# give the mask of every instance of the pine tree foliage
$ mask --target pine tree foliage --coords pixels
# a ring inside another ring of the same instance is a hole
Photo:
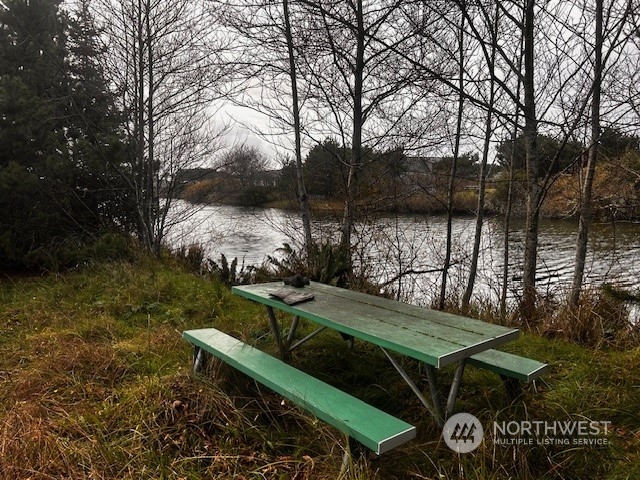
[[[118,115],[99,66],[100,51],[95,44],[96,32],[83,0],[77,12],[69,14],[62,10],[60,0],[7,0],[0,15],[0,267],[42,266],[69,244],[88,240],[114,228],[127,227],[127,195],[113,166],[121,163],[123,147],[118,131]]]

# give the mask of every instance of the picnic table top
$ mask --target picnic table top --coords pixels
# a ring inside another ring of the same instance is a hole
[[[516,329],[487,323],[482,321],[332,286],[313,282],[309,285],[301,288],[285,286],[280,282],[258,284],[232,287],[233,293],[243,297],[292,314],[387,349],[425,362],[438,368],[451,364],[486,350],[516,339],[520,332]],[[314,299],[290,306],[271,294],[284,288],[303,293],[313,293]]]

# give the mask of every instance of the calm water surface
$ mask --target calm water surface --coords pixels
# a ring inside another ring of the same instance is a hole
[[[354,241],[358,253],[357,264],[369,274],[392,287],[402,299],[416,303],[429,303],[438,292],[441,275],[436,270],[441,268],[444,256],[446,221],[445,216],[403,215],[398,217],[384,216],[357,225]],[[295,213],[274,209],[260,209],[229,206],[205,206],[185,217],[171,232],[170,241],[175,246],[197,242],[204,245],[210,258],[218,259],[222,253],[230,260],[236,257],[247,265],[261,264],[268,256],[279,256],[278,248],[287,243],[298,245],[302,238],[299,219]],[[597,285],[607,282],[633,289],[640,289],[640,225],[632,223],[596,224],[592,229],[586,266],[586,283]],[[569,285],[573,271],[577,223],[573,221],[543,220],[540,231],[537,285],[543,292],[560,293]],[[493,218],[485,222],[475,293],[476,298],[498,299],[502,283],[504,230],[501,219]],[[475,227],[475,217],[453,219],[454,245],[449,285],[462,291],[466,281]],[[515,221],[510,231],[509,260],[510,298],[517,297],[522,272],[524,223]],[[323,239],[338,236],[338,222],[330,218],[316,221],[316,235]]]

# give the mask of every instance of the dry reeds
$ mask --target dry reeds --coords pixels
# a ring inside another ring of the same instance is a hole
[[[561,304],[545,309],[546,313],[537,324],[537,331],[543,335],[558,338],[563,338],[584,346],[595,348],[605,346],[620,348],[628,348],[638,344],[640,337],[640,326],[633,324],[630,320],[629,306],[608,294],[605,289],[590,289],[583,292],[577,309]]]

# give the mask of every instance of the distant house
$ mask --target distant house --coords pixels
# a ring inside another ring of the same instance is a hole
[[[408,175],[415,174],[429,174],[433,173],[433,169],[435,165],[439,162],[443,160],[443,157],[412,156],[407,156],[405,160],[406,172]]]
[[[408,156],[405,161],[405,171],[404,176],[409,184],[420,185],[420,189],[429,191],[433,194],[436,190],[436,185],[437,181],[434,174],[435,166],[444,159],[441,157],[414,156]]]

